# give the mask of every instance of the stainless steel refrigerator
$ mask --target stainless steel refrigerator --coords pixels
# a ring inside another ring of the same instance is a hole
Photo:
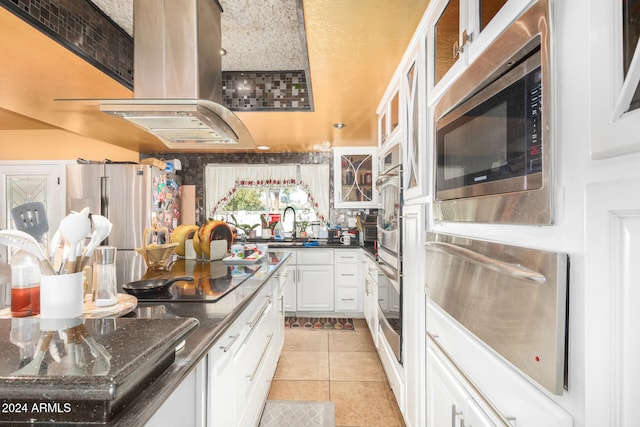
[[[144,230],[155,222],[162,226],[167,225],[174,226],[172,219],[178,217],[178,212],[174,212],[174,203],[177,207],[177,185],[164,171],[149,165],[113,163],[92,163],[84,164],[67,165],[66,212],[79,211],[88,206],[91,213],[104,215],[112,222],[113,228],[107,240],[103,244],[117,247],[117,265],[119,282],[124,283],[139,279],[144,274],[145,268],[144,259],[136,253],[135,249],[141,247]]]

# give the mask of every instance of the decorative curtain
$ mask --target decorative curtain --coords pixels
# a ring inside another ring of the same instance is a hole
[[[317,211],[318,217],[324,221],[329,217],[329,165],[323,164],[301,165],[236,165],[232,166],[216,164],[210,164],[205,167],[205,188],[207,215],[212,216],[233,197],[238,188],[263,187],[271,185],[277,186],[292,185],[300,185],[307,193],[310,201]]]

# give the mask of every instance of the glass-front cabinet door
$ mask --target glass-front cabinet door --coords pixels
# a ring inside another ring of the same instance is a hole
[[[434,87],[441,83],[445,85],[453,76],[446,78],[448,74],[458,74],[454,69],[461,69],[473,60],[477,54],[481,51],[527,6],[528,0],[454,0],[439,0],[435,8],[441,12],[434,14],[434,19],[430,25],[432,45],[426,50],[431,53],[431,58],[429,86]]]
[[[640,0],[613,0],[604,2],[597,0],[589,0],[589,22],[590,34],[598,34],[599,36],[590,38],[590,65],[589,70],[590,100],[591,153],[591,159],[603,159],[640,152],[640,49],[638,41],[640,37]]]
[[[377,207],[377,195],[375,189],[375,180],[377,176],[376,147],[340,147],[334,149],[334,208],[373,208]]]
[[[406,129],[404,133],[404,144],[403,151],[406,157],[403,163],[404,176],[403,181],[404,195],[405,199],[423,196],[423,192],[428,186],[424,169],[426,166],[424,157],[426,145],[424,140],[425,122],[423,101],[420,94],[423,89],[423,62],[420,50],[416,50],[415,58],[405,70],[403,74],[403,90],[405,106],[404,112],[406,116]]]

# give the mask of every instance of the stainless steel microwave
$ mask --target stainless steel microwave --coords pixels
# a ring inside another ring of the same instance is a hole
[[[538,1],[489,46],[449,88],[435,107],[435,193],[436,219],[446,221],[527,224],[549,224],[553,223],[551,168],[552,162],[551,101],[549,58],[548,12],[546,1]]]

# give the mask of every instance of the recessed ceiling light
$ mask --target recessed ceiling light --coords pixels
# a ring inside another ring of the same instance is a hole
[[[346,124],[342,123],[334,123],[333,126],[334,127],[338,129],[342,129],[342,128],[346,127]]]
[[[269,150],[270,148],[269,146],[261,145],[257,146],[256,145],[256,149],[261,150]]]
[[[221,56],[225,56],[227,53],[226,49],[222,48],[220,50],[220,54]]]

